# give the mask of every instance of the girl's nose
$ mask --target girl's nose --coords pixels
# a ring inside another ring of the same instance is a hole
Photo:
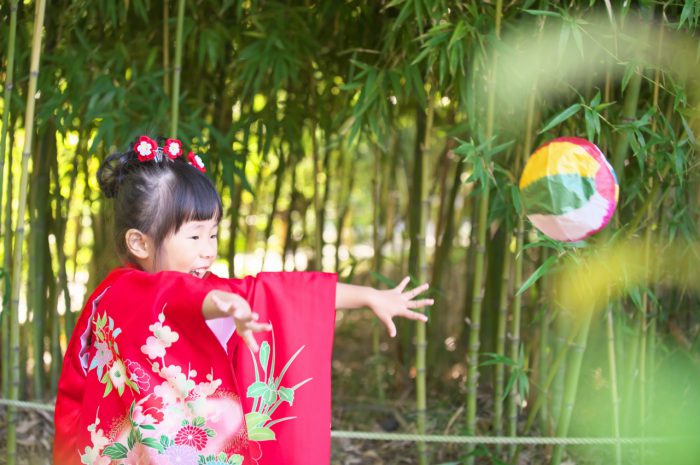
[[[207,243],[203,246],[202,251],[202,255],[207,258],[211,258],[216,257],[217,251],[217,240],[211,240],[211,239],[205,242]]]

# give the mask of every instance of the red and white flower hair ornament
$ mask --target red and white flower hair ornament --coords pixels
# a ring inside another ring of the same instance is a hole
[[[188,163],[195,167],[196,168],[203,173],[205,173],[206,169],[201,158],[197,155],[192,152],[189,152],[188,157]]]
[[[182,155],[182,144],[180,140],[176,139],[172,139],[168,138],[163,149],[166,155],[172,160],[176,159]]]
[[[154,140],[146,136],[141,136],[135,145],[134,150],[138,157],[139,161],[144,162],[155,158],[158,147]]]

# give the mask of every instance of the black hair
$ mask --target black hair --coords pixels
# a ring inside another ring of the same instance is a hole
[[[173,161],[164,155],[160,161],[152,160],[141,162],[133,148],[135,140],[126,152],[110,154],[102,163],[97,173],[97,178],[100,188],[107,198],[113,198],[113,231],[117,252],[122,259],[133,262],[126,245],[125,234],[128,230],[134,228],[148,235],[154,242],[157,252],[167,236],[177,232],[184,223],[191,221],[220,220],[222,213],[222,201],[210,179],[203,173],[180,157]],[[163,145],[164,139],[157,139],[158,145]]]

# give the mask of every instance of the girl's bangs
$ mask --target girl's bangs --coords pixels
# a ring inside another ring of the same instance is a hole
[[[178,220],[178,228],[187,221],[203,221],[215,219],[218,224],[222,215],[222,205],[221,200],[218,194],[210,184],[207,179],[205,183],[193,183],[192,188],[187,200],[181,204],[184,207],[180,213]]]

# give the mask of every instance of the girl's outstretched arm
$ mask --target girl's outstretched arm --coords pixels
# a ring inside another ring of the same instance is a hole
[[[396,328],[392,318],[396,316],[419,321],[426,322],[428,317],[423,314],[410,310],[420,308],[433,304],[433,299],[425,299],[413,300],[430,287],[426,283],[408,291],[404,291],[411,278],[406,276],[398,286],[392,289],[380,290],[369,287],[338,283],[336,289],[336,309],[349,309],[365,307],[369,307],[386,327],[390,337],[395,337]]]
[[[206,320],[210,319],[226,317],[232,317],[236,326],[236,331],[250,349],[254,352],[258,352],[259,347],[253,335],[253,332],[270,331],[272,326],[268,323],[258,323],[259,314],[252,312],[247,301],[242,297],[234,293],[217,290],[213,290],[206,295],[202,305],[202,312]]]

